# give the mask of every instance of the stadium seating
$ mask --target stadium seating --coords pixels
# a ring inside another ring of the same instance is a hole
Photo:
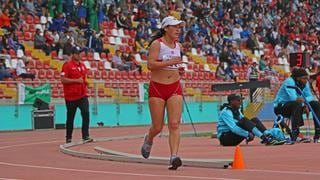
[[[95,80],[102,80],[106,82],[103,86],[98,88],[98,96],[102,98],[114,98],[113,91],[120,89],[122,95],[128,97],[138,97],[138,92],[137,83],[142,82],[148,82],[151,74],[147,68],[146,63],[148,58],[146,54],[135,51],[135,39],[136,33],[135,29],[128,29],[118,28],[114,21],[103,21],[101,25],[101,30],[104,34],[104,47],[108,47],[111,53],[107,54],[104,52],[100,53],[88,51],[88,53],[82,52],[80,55],[82,61],[89,70],[87,75],[91,82]],[[197,96],[197,90],[202,89],[202,95],[209,96],[225,95],[223,93],[217,92],[213,92],[210,87],[210,83],[217,82],[225,82],[224,80],[215,76],[215,71],[218,64],[219,60],[217,55],[205,55],[201,48],[197,47],[193,47],[182,57],[186,71],[181,78],[186,81],[185,86],[189,89],[185,92],[187,96]],[[32,85],[38,85],[40,80],[60,81],[60,72],[63,62],[63,58],[55,51],[51,51],[50,56],[46,56],[38,50],[28,47],[23,55],[31,58],[28,64],[30,71],[36,74],[37,78]],[[112,56],[117,49],[123,52],[133,52],[135,60],[142,65],[142,73],[135,71],[120,71],[111,67]],[[34,36],[36,28],[41,26],[48,21],[44,17],[28,15],[22,17],[26,22],[23,26],[25,27],[24,31],[17,31],[16,34],[19,40],[23,41],[25,45],[33,46]],[[279,66],[286,63],[274,56],[274,47],[269,43],[263,43],[264,48],[263,53],[267,56],[269,60]],[[243,66],[235,65],[234,70],[238,75],[239,81],[245,81],[247,76],[248,64]],[[242,42],[238,45],[243,51],[248,61],[249,65],[256,56],[247,47],[246,42]],[[62,85],[59,83],[52,90],[52,98],[63,98],[63,93],[61,89]],[[11,48],[7,53],[14,59],[21,56],[13,50]],[[279,80],[282,81],[287,77],[288,73],[279,73]],[[218,35],[217,28],[211,28],[212,35]],[[94,90],[92,86],[89,91],[91,97],[94,96]],[[4,98],[7,94],[0,90],[0,98]],[[176,11],[171,11],[173,15],[180,17],[180,13]],[[8,95],[7,97],[13,97]],[[77,24],[71,25],[76,26]]]

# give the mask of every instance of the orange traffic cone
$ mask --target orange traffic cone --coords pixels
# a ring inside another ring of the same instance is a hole
[[[232,164],[232,168],[235,169],[245,169],[245,166],[241,150],[239,145],[237,146],[236,147],[234,157],[233,163]]]

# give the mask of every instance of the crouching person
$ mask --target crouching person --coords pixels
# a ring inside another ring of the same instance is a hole
[[[250,120],[243,115],[240,110],[241,100],[241,96],[234,94],[232,94],[227,97],[228,102],[221,107],[221,113],[220,111],[217,127],[217,136],[219,140],[221,145],[226,146],[235,146],[239,144],[244,140],[248,142],[252,141],[256,135],[258,137],[261,139],[261,143],[267,145],[280,145],[285,143],[285,140],[279,140],[274,137],[270,134],[268,132],[266,128],[258,118],[254,118]]]

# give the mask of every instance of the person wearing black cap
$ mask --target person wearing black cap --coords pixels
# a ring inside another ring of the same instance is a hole
[[[314,101],[311,89],[310,90],[310,85],[308,81],[309,76],[305,69],[299,68],[295,68],[292,72],[291,76],[284,81],[279,89],[277,94],[273,103],[274,107],[274,111],[276,115],[282,115],[283,117],[290,118],[292,131],[289,131],[292,141],[301,142],[310,142],[310,139],[304,138],[299,137],[300,132],[299,127],[304,125],[303,118],[303,112],[307,113],[309,116],[309,111],[308,107],[305,103],[305,99],[308,101],[312,108],[314,110],[318,117],[320,117],[320,104],[318,101]],[[320,128],[314,117],[315,134],[314,135],[314,142],[318,142],[320,134]],[[300,88],[303,94],[300,94],[297,90],[292,88],[287,88],[291,86],[295,86]],[[282,125],[286,126],[285,124]]]
[[[241,100],[241,96],[235,94],[231,94],[227,97],[228,103],[224,104],[221,108],[221,113],[220,111],[217,126],[217,136],[219,140],[221,145],[226,146],[235,146],[239,144],[246,139],[247,143],[253,140],[255,135],[256,136],[262,139],[261,143],[267,145],[280,145],[286,142],[282,140],[278,140],[270,134],[268,132],[266,128],[259,119],[255,117],[250,120],[243,115],[240,110]]]
[[[75,47],[71,49],[72,54],[71,59],[63,64],[61,75],[61,81],[63,85],[65,102],[66,102],[67,113],[66,128],[66,143],[71,143],[72,139],[72,135],[74,124],[74,119],[77,108],[81,109],[82,123],[82,138],[84,142],[89,142],[93,140],[89,136],[89,104],[87,91],[88,83],[86,77],[87,71],[86,67],[80,60],[80,51]]]

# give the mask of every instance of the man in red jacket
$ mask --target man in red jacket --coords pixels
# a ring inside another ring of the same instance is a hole
[[[66,105],[67,110],[66,131],[66,143],[71,143],[72,139],[72,135],[74,123],[74,119],[77,108],[81,109],[82,123],[82,138],[84,142],[88,142],[93,140],[89,136],[89,103],[88,99],[87,90],[88,83],[86,78],[87,70],[84,64],[80,62],[80,51],[76,48],[72,48],[72,54],[71,59],[63,64],[61,75],[61,81],[63,85],[64,90],[64,94]]]

